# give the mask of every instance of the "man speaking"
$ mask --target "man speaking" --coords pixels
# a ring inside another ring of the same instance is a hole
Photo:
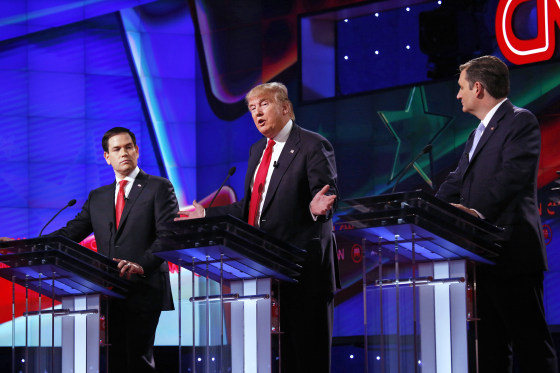
[[[245,97],[255,125],[264,137],[251,146],[245,183],[245,195],[243,199],[230,205],[210,208],[206,210],[194,200],[195,211],[180,211],[183,216],[177,220],[229,214],[244,220],[275,237],[307,251],[303,274],[298,284],[281,283],[281,326],[284,333],[282,337],[282,372],[329,372],[333,313],[333,294],[336,286],[334,244],[331,218],[337,202],[337,175],[333,146],[321,135],[301,128],[294,122],[295,118],[286,87],[282,83],[273,82],[254,87]]]

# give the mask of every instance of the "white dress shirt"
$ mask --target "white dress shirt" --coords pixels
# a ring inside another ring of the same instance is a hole
[[[123,179],[119,179],[116,175],[115,178],[116,178],[115,195],[115,206],[116,204],[119,189],[120,181],[125,180],[129,181],[128,182],[126,186],[124,191],[125,193],[125,200],[128,199],[128,196],[131,190],[135,180],[140,171],[139,167],[137,166],[130,174]]]

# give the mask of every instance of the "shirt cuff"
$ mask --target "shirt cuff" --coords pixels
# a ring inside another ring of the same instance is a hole
[[[314,221],[316,222],[318,218],[318,216],[313,214],[311,211],[311,202],[309,205],[309,211],[313,220]]]

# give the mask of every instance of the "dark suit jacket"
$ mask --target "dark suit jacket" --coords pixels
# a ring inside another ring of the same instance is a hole
[[[91,191],[80,213],[63,228],[50,234],[64,236],[79,242],[93,232],[95,236],[98,252],[109,258],[125,259],[140,264],[146,272],[144,276],[131,275],[133,286],[127,299],[131,306],[154,310],[169,310],[173,308],[168,266],[166,262],[152,254],[160,249],[159,237],[166,231],[163,224],[172,222],[178,210],[178,205],[172,184],[165,178],[149,175],[140,170],[125,204],[118,230],[115,230],[115,182]]]
[[[497,264],[497,269],[510,273],[528,273],[547,269],[546,253],[537,202],[537,178],[540,150],[540,131],[538,122],[535,116],[527,110],[513,106],[508,99],[498,109],[485,130],[469,164],[468,153],[472,144],[474,131],[470,136],[456,170],[450,173],[435,196],[452,203],[460,203],[481,213],[490,223],[506,228],[502,238],[503,249]]]
[[[336,183],[337,177],[334,149],[330,143],[321,135],[301,128],[294,123],[292,130],[278,160],[278,165],[273,172],[262,209],[260,228],[271,235],[308,251],[305,267],[306,277],[314,283],[307,285],[317,291],[332,292],[336,287],[334,241],[332,237],[332,216],[320,216],[317,221],[313,220],[309,208],[312,199],[327,183],[331,187],[328,194],[338,194]],[[208,217],[229,214],[247,221],[251,191],[250,187],[254,174],[267,143],[267,139],[263,138],[251,146],[245,182],[245,198],[231,205],[209,208],[206,213]]]

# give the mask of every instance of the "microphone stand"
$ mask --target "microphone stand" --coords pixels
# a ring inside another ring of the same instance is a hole
[[[39,237],[41,237],[44,230],[60,213],[68,207],[72,206],[76,203],[76,199],[72,199],[72,200],[68,202],[66,206],[65,206],[61,209],[44,225],[39,234]]]
[[[214,195],[209,205],[208,204],[208,208],[210,208],[214,202],[217,196],[221,190],[228,179],[235,173],[236,169],[236,167],[234,166],[232,166],[229,171],[227,176],[222,183]]]

